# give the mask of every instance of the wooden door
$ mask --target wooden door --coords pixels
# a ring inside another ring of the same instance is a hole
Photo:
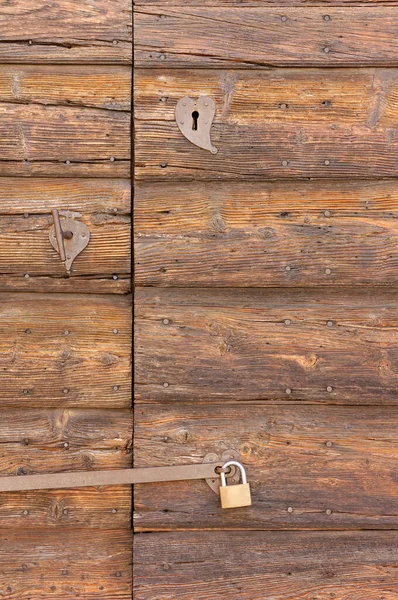
[[[239,451],[252,485],[253,507],[222,511],[213,492],[202,482],[157,484],[135,488],[134,600],[301,600],[398,600],[398,476],[398,372],[397,368],[398,198],[397,176],[398,158],[398,10],[397,1],[213,0],[137,0],[135,8],[135,201],[136,361],[134,458],[136,466],[201,462],[208,452]],[[220,150],[216,156],[191,144],[181,135],[174,118],[178,99],[211,95],[217,106],[211,141]]]
[[[0,401],[0,475],[56,472],[127,467],[132,463],[131,362],[130,238],[130,136],[131,54],[131,0],[13,0],[0,2]],[[125,486],[112,487],[5,493],[0,493],[0,598],[8,600],[80,599],[131,599],[132,576],[131,489]],[[70,277],[50,242],[51,210],[78,212],[92,234],[88,247],[74,260]]]

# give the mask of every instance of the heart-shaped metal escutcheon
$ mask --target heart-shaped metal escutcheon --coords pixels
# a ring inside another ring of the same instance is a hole
[[[192,143],[197,146],[214,154],[218,153],[218,149],[212,145],[210,133],[216,110],[215,102],[211,97],[205,96],[201,96],[196,101],[186,96],[178,101],[176,108],[176,122],[182,134]]]

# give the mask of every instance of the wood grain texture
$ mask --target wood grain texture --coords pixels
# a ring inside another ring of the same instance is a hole
[[[71,471],[127,468],[131,466],[132,415],[130,411],[104,410],[70,410],[54,409],[40,410],[20,408],[0,411],[0,468],[1,476],[20,474],[49,473]],[[103,529],[130,528],[131,490],[127,485],[99,488],[87,488],[10,493],[2,493],[0,499],[0,528],[49,526],[61,528],[68,527],[99,527]]]
[[[88,528],[72,531],[65,531],[62,536],[56,535],[54,531],[43,527],[32,531],[5,531],[0,532],[0,593],[7,599],[27,598],[31,600],[54,599],[77,597],[82,599],[131,600],[132,588],[131,560],[132,556],[132,533],[125,530],[94,531]]]
[[[86,223],[90,230],[90,240],[88,245],[73,263],[70,277],[67,276],[65,266],[60,259],[59,255],[50,244],[49,233],[53,223],[52,216],[47,213],[51,209],[46,207],[46,213],[32,213],[0,215],[0,291],[6,291],[10,289],[21,290],[26,289],[26,279],[36,279],[36,287],[41,291],[50,291],[54,289],[53,280],[58,278],[61,291],[82,291],[82,281],[95,280],[94,290],[98,293],[110,291],[128,292],[128,280],[130,272],[130,216],[121,214],[110,214],[109,207],[106,213],[84,213],[78,220]],[[114,280],[113,276],[122,278],[123,286],[118,285],[110,286],[110,282],[121,284],[118,278]],[[79,210],[84,212],[84,203]],[[75,285],[77,280],[77,290]]]
[[[169,598],[176,600],[211,600],[215,599],[242,600],[262,600],[269,597],[274,600],[329,599],[341,600],[365,598],[369,600],[396,600],[398,596],[398,577],[396,547],[398,539],[398,532],[295,532],[251,532],[249,537],[246,532],[194,532],[190,533],[162,533],[147,535],[141,534],[134,537],[134,599],[139,600],[162,600]]]
[[[366,178],[395,177],[397,166],[397,149],[396,122],[398,114],[398,71],[394,69],[289,69],[267,71],[219,70],[204,70],[200,77],[191,70],[174,69],[163,70],[137,69],[135,97],[136,178],[150,181],[247,179],[346,178]],[[208,94],[216,100],[216,116],[211,132],[212,142],[220,151],[214,155],[195,146],[186,140],[177,128],[174,112],[177,100],[187,94],[194,98]]]
[[[239,287],[292,286],[397,285],[398,229],[396,224],[398,195],[396,180],[376,181],[340,181],[306,182],[199,182],[191,187],[181,183],[165,184],[145,182],[137,186],[135,197],[135,278],[138,285],[174,286]]]
[[[212,96],[216,104],[215,123],[244,126],[262,125],[267,126],[296,124],[304,127],[308,124],[368,127],[372,129],[394,128],[398,117],[398,69],[390,68],[336,69],[304,68],[276,68],[271,70],[205,69],[200,72],[190,69],[137,69],[135,73],[134,107],[136,121],[148,121],[175,122],[175,112],[177,101],[186,95],[196,98],[202,95]]]
[[[93,108],[99,108],[116,111],[126,111],[130,110],[131,82],[131,68],[126,66],[100,66],[92,65],[88,66],[54,65],[8,65],[0,64],[0,103],[50,106],[73,106]]]
[[[247,405],[243,411],[242,406],[214,405],[199,406],[186,404],[165,406],[138,405],[135,414],[135,465],[141,467],[164,465],[186,464],[187,458],[200,464],[208,453],[222,454],[224,448],[232,448],[238,451],[246,468],[251,487],[253,507],[231,511],[221,510],[219,499],[203,482],[184,482],[135,486],[135,531],[197,529],[365,529],[398,529],[398,510],[396,465],[398,458],[397,428],[398,424],[398,409],[389,407],[379,408],[294,406],[290,407]],[[250,544],[251,532],[246,536]]]
[[[202,7],[194,6],[187,7],[156,5],[147,5],[143,8],[135,7],[135,66],[140,67],[219,67],[237,67],[241,68],[287,66],[389,66],[398,66],[396,47],[397,27],[395,6],[348,8],[326,8],[315,7],[295,8],[283,7],[283,12],[275,8],[219,6]]]
[[[0,48],[0,63],[30,63],[131,64],[132,10],[131,0],[119,0],[115,2],[111,0],[61,0],[56,2],[39,0],[13,0],[5,3],[2,9],[2,17],[0,21],[0,35],[2,42]]]
[[[347,288],[343,291],[319,289],[224,289],[140,288],[136,294],[136,402],[212,402],[276,401],[281,402],[304,401],[315,403],[360,404],[397,404],[397,340],[398,314],[395,290]]]
[[[225,6],[256,7],[268,7],[273,6],[282,7],[299,7],[303,6],[307,7],[320,7],[324,8],[342,6],[381,6],[392,7],[398,4],[397,0],[203,0],[200,6]],[[155,4],[159,7],[171,6],[174,7],[178,6],[182,7],[187,6],[191,6],[198,7],[197,0],[157,0]],[[135,0],[134,5],[145,7],[154,5],[152,0]]]
[[[0,176],[12,175],[68,176],[129,177],[130,141],[130,117],[128,113],[109,110],[71,106],[20,105],[11,103],[1,103],[0,108]]]
[[[131,309],[129,297],[62,294],[10,294],[1,295],[0,334],[0,364],[2,377],[1,407],[68,407],[125,408],[131,405]]]

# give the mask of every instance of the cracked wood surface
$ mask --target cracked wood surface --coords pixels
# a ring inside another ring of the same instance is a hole
[[[131,312],[130,298],[126,296],[55,294],[1,294],[0,333],[0,363],[3,376],[1,398],[2,407],[63,407],[128,408],[131,404]]]
[[[49,291],[109,293],[127,293],[130,288],[130,237],[131,233],[130,214],[130,203],[131,197],[130,184],[127,180],[68,178],[43,179],[27,178],[0,178],[0,291]],[[82,215],[79,219],[90,227],[91,239],[87,247],[73,262],[71,277],[65,278],[65,268],[58,255],[49,243],[49,233],[52,222],[51,211],[52,209],[76,211]]]
[[[131,466],[132,415],[130,410],[33,409],[28,411],[20,408],[0,411],[0,476],[71,471],[127,468]],[[61,528],[86,527],[107,529],[130,528],[131,488],[127,486],[104,487],[5,493],[1,493],[0,520],[2,529],[19,527],[30,528],[44,526]]]
[[[398,528],[398,505],[396,475],[398,448],[396,434],[398,423],[398,409],[366,407],[366,411],[354,407],[318,406],[259,406],[255,405],[233,406],[225,404],[200,406],[193,404],[158,406],[140,405],[136,407],[134,453],[136,467],[185,464],[187,455],[200,464],[208,453],[220,454],[224,448],[233,448],[238,451],[246,468],[252,492],[253,507],[228,512],[221,509],[219,499],[202,481],[134,486],[135,531],[209,529],[319,529]],[[252,534],[248,532],[246,541],[250,544]]]
[[[117,67],[81,67],[2,65],[0,69],[0,176],[70,176],[121,177],[130,178],[130,113],[131,72],[129,68]]]
[[[398,71],[392,68],[340,69],[289,69],[267,71],[219,70],[204,70],[200,78],[191,71],[177,69],[160,71],[156,69],[137,70],[135,96],[135,163],[137,180],[157,181],[244,180],[315,178],[367,178],[394,177],[397,169],[397,121]],[[211,131],[212,142],[220,151],[214,155],[190,144],[177,129],[174,113],[177,101],[188,91],[193,98],[208,94],[216,101],[216,116]]]
[[[152,5],[135,8],[135,67],[197,67],[248,68],[284,66],[320,66],[325,67],[348,66],[398,66],[398,57],[396,49],[397,26],[396,7],[385,6],[380,7],[340,8],[327,7],[283,8],[283,13],[275,8],[253,7],[225,7],[221,6],[197,7]]]
[[[134,541],[134,599],[139,600],[162,600],[169,598],[176,600],[212,600],[216,599],[241,600],[262,600],[269,597],[273,600],[326,599],[343,600],[358,598],[370,600],[396,600],[398,596],[398,565],[396,549],[398,538],[398,532],[250,532],[199,532],[179,532],[136,535]]]
[[[3,3],[0,21],[0,63],[30,63],[131,64],[132,14],[131,0],[94,0],[60,0],[56,2],[39,0],[14,0]]]
[[[231,287],[303,287],[357,285],[397,285],[398,228],[397,224],[398,186],[395,180],[377,181],[340,181],[328,180],[305,182],[199,182],[189,188],[183,183],[140,183],[135,193],[135,278],[138,285],[148,286]]]
[[[56,599],[74,597],[92,600],[100,598],[110,600],[131,600],[131,579],[132,533],[126,530],[95,530],[88,528],[63,531],[62,535],[58,535],[50,528],[38,528],[34,530],[25,530],[22,535],[20,530],[0,530],[0,592],[4,598],[39,600],[50,598]]]
[[[248,401],[289,403],[293,401],[366,405],[396,404],[398,379],[396,370],[398,313],[395,289],[369,289],[347,288],[341,291],[334,289],[223,289],[142,288],[136,290],[136,402],[241,402]]]

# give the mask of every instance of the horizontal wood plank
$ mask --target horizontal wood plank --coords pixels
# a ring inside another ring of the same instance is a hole
[[[375,181],[342,181],[306,182],[199,182],[193,186],[182,183],[167,184],[145,182],[137,186],[135,197],[135,278],[138,285],[232,287],[299,286],[303,287],[353,285],[397,285],[398,234],[397,219],[398,186],[395,180]]]
[[[135,75],[135,117],[138,122],[147,121],[175,122],[175,110],[178,100],[187,95],[194,98],[204,95],[212,96],[216,105],[215,122],[223,125],[250,126],[261,124],[265,126],[296,124],[305,128],[308,124],[333,125],[341,128],[351,126],[374,128],[394,128],[398,117],[398,69],[388,68],[340,69],[298,68],[270,69],[272,70],[207,69],[200,72],[190,69],[137,69]]]
[[[324,8],[340,6],[381,6],[392,7],[398,4],[397,0],[304,0],[203,0],[200,6],[229,6],[252,7],[286,6],[287,7],[301,6],[310,7],[320,7]],[[156,5],[160,7],[171,6],[175,7],[193,6],[197,7],[197,0],[157,0]],[[146,7],[154,5],[152,0],[135,0],[134,5],[138,6]]]
[[[240,402],[244,401],[275,402],[307,401],[312,403],[365,404],[396,404],[398,379],[396,368],[398,314],[395,289],[346,289],[342,292],[335,289],[283,289],[225,289],[140,288],[136,294],[136,398],[138,402]]]
[[[131,403],[131,313],[130,298],[123,296],[96,296],[65,294],[1,294],[0,334],[0,364],[2,375],[1,407],[69,407],[122,408],[129,407]]]
[[[33,600],[48,598],[58,599],[72,597],[78,597],[83,600],[103,598],[109,600],[131,600],[132,588],[131,562],[132,558],[132,533],[125,530],[94,531],[90,528],[63,532],[62,537],[50,529],[42,528],[31,531],[0,531],[0,592],[4,598],[29,598]]]
[[[282,66],[322,66],[326,67],[345,66],[397,66],[396,38],[397,34],[396,7],[392,6],[364,6],[355,8],[315,7],[295,8],[283,7],[283,12],[274,7],[194,6],[178,6],[148,5],[135,7],[135,66],[140,67],[209,67],[237,67],[244,68]]]
[[[216,599],[241,600],[259,600],[265,598],[276,600],[294,600],[322,598],[341,600],[356,598],[395,600],[398,596],[398,565],[396,549],[398,538],[398,532],[295,532],[251,532],[249,537],[246,532],[194,532],[190,533],[163,533],[147,535],[141,534],[134,537],[134,599],[139,600],[163,600],[171,597],[175,600],[212,600]]]
[[[396,132],[398,85],[398,71],[394,69],[289,69],[267,71],[219,70],[203,70],[201,78],[191,70],[176,69],[172,70],[138,69],[135,88],[136,178],[150,181],[247,179],[346,178],[395,177],[397,166]],[[194,98],[208,94],[216,101],[216,114],[211,133],[213,143],[220,151],[214,155],[195,146],[186,140],[179,131],[175,122],[175,108],[178,100],[187,94]]]
[[[200,464],[208,453],[221,454],[224,447],[237,449],[246,468],[251,487],[253,507],[229,512],[221,509],[218,497],[202,482],[186,482],[135,486],[135,531],[195,529],[365,529],[398,529],[398,507],[396,469],[398,454],[397,438],[398,412],[397,408],[352,407],[276,406],[270,407],[247,405],[243,411],[241,406],[215,405],[198,406],[186,404],[182,406],[137,405],[135,415],[135,465],[139,467],[186,464],[188,458]]]
[[[0,63],[30,63],[131,64],[132,10],[131,0],[120,0],[116,3],[112,0],[61,0],[57,2],[44,2],[40,0],[14,0],[3,7],[0,25],[0,35],[2,42],[0,48]]]
[[[101,410],[22,409],[3,409],[0,413],[0,476],[72,471],[126,468],[131,466],[132,415],[130,411]],[[99,527],[103,529],[130,528],[131,489],[126,486],[111,486],[102,488],[87,488],[26,492],[2,493],[0,500],[0,528],[49,526],[54,527]]]
[[[130,117],[128,113],[109,110],[71,106],[22,105],[10,103],[0,103],[0,176],[25,176],[29,175],[50,176],[70,176],[129,177],[130,141]]]
[[[128,111],[130,107],[131,85],[131,68],[120,66],[100,66],[92,65],[88,66],[54,65],[10,65],[0,64],[0,103],[52,106],[73,106],[93,108],[99,108],[116,111]]]

